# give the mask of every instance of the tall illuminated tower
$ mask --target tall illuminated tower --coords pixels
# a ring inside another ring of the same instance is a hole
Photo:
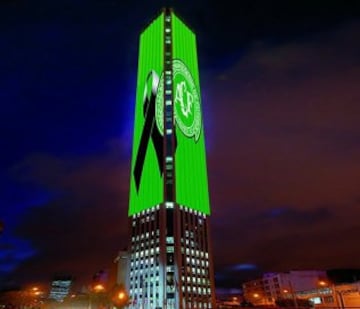
[[[159,16],[141,33],[140,39],[132,162],[131,167],[129,208],[130,235],[130,264],[127,285],[132,301],[131,308],[213,308],[215,302],[213,267],[209,230],[209,219],[210,211],[204,133],[195,34],[169,9],[163,9]]]

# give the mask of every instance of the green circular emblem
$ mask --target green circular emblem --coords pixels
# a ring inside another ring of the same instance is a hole
[[[173,105],[175,122],[184,135],[190,138],[194,137],[195,141],[199,139],[201,131],[201,119],[200,98],[192,76],[190,72],[184,63],[177,59],[173,59]],[[163,100],[164,96],[164,91],[163,87],[164,83],[164,74],[161,75],[156,98],[156,109],[155,114],[156,122],[159,130],[163,135],[164,119],[163,117],[164,113],[164,104]]]

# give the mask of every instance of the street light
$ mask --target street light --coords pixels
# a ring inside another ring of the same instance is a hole
[[[105,295],[106,290],[104,285],[100,283],[98,283],[91,287],[90,286],[89,297],[88,308],[90,309],[93,307],[93,303],[95,304],[99,302],[100,301],[104,301],[106,294]]]
[[[252,295],[253,301],[251,301],[255,304],[259,304],[260,301],[261,303],[261,298],[259,293],[253,293]]]
[[[94,286],[93,289],[96,293],[102,292],[105,291],[105,287],[101,284],[98,284]]]
[[[118,299],[121,300],[125,299],[125,293],[121,291],[121,292],[118,293]]]
[[[22,304],[22,306],[33,306],[38,303],[41,302],[41,296],[45,293],[37,286],[29,286],[31,287],[26,287],[21,293],[19,300]]]
[[[116,285],[113,287],[113,291],[111,292],[112,296],[111,300],[112,300],[113,305],[117,308],[123,308],[128,304],[129,300],[129,296],[124,286],[122,285]]]
[[[39,289],[39,288],[35,286],[35,288],[34,286],[31,290],[33,295],[36,296],[40,296],[42,294],[44,293]]]

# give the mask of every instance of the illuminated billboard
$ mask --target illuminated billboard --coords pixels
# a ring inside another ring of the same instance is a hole
[[[164,44],[170,42],[165,42],[164,15],[163,13],[144,30],[140,37],[137,88],[130,187],[129,216],[165,202],[164,195],[164,122],[165,96],[164,91]],[[173,14],[171,14],[172,73],[172,96],[173,116],[175,129],[173,133],[176,141],[176,146],[173,154],[175,169],[175,188],[176,196],[173,202],[206,214],[210,214],[204,131],[203,126],[195,34]]]

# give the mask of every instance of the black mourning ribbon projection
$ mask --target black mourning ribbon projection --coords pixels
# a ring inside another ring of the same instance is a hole
[[[150,137],[151,137],[156,153],[160,175],[162,175],[163,171],[163,137],[160,132],[156,124],[155,113],[155,105],[156,99],[157,89],[159,82],[159,78],[155,71],[150,71],[146,79],[143,102],[143,113],[145,119],[135,163],[134,174],[135,184],[138,193],[140,184],[142,172],[144,164],[146,152],[149,142]],[[147,86],[151,83],[151,89]]]
[[[152,70],[148,73],[145,84],[143,103],[144,125],[142,131],[133,174],[134,176],[137,193],[139,190],[144,163],[150,137],[151,137],[156,153],[160,175],[163,175],[163,163],[164,151],[163,146],[164,138],[158,128],[156,123],[155,112],[157,91],[159,83],[159,78],[155,71]],[[174,152],[175,153],[177,146],[177,142],[176,131],[173,132]],[[171,148],[172,139],[170,139],[166,142],[171,144],[166,147]],[[148,87],[151,82],[151,89]]]

